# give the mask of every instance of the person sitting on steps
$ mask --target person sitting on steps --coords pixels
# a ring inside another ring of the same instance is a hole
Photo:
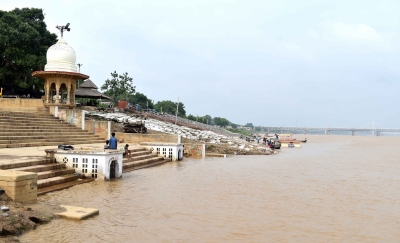
[[[131,151],[129,150],[129,146],[127,143],[124,148],[124,151],[123,156],[126,156],[126,158],[131,158]]]
[[[104,149],[109,149],[109,140],[106,140],[106,144],[104,145]]]

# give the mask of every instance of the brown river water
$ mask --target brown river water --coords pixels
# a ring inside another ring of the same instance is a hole
[[[141,170],[125,173],[122,179],[108,182],[100,181],[86,184],[38,197],[39,203],[55,205],[62,204],[100,209],[100,215],[81,221],[73,221],[62,219],[55,220],[21,236],[20,242],[219,242],[400,242],[400,148],[400,137],[352,136],[309,136],[307,144],[302,144],[302,148],[283,148],[279,154],[268,156],[238,156],[226,158],[208,158],[203,160],[187,159]]]

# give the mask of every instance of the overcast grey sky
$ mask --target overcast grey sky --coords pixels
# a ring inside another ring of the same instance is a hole
[[[142,92],[155,101],[179,99],[184,103],[188,114],[219,116],[241,125],[251,121],[254,125],[311,126],[360,127],[371,127],[373,120],[378,128],[392,127],[400,128],[399,94],[400,90],[400,0],[339,0],[331,1],[315,0],[281,1],[261,0],[233,1],[227,0],[137,0],[133,1],[87,0],[56,1],[52,0],[24,0],[9,1],[1,0],[0,9],[10,10],[16,7],[35,7],[44,9],[47,26],[51,32],[57,33],[56,25],[71,23],[71,31],[63,37],[77,52],[77,63],[82,63],[81,72],[87,74],[99,88],[115,69],[119,73],[128,72],[133,79],[138,92]]]

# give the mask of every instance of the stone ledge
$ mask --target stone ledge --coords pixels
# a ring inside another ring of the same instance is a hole
[[[56,213],[54,214],[58,215],[63,218],[79,220],[85,219],[95,215],[98,215],[100,210],[92,208],[87,208],[72,206],[64,205],[60,205],[60,207],[67,211],[65,211],[60,213]]]
[[[37,175],[36,173],[28,172],[16,171],[4,170],[0,170],[0,180],[3,181],[16,182],[24,180],[37,179]]]

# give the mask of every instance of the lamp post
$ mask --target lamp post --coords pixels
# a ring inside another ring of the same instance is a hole
[[[83,64],[78,63],[77,65],[78,67],[78,71],[80,74],[80,68]]]
[[[78,71],[80,74],[80,68],[83,64],[78,63],[77,65],[78,67]],[[77,88],[79,88],[80,80],[78,80],[77,83],[77,85],[78,83]]]
[[[179,98],[178,96],[178,100],[176,112],[176,115],[175,126],[177,122],[177,118],[179,103]]]

